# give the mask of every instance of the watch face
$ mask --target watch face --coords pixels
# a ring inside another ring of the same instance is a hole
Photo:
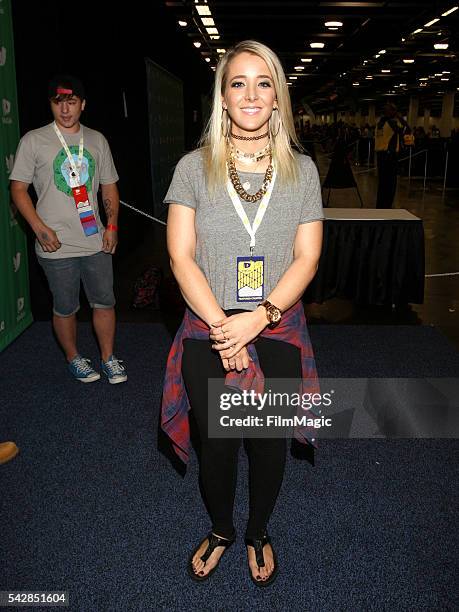
[[[274,307],[271,307],[269,310],[269,317],[271,321],[271,322],[275,323],[279,321],[281,318],[281,312],[278,308]]]

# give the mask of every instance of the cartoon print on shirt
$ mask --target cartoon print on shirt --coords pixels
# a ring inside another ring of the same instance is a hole
[[[71,170],[70,163],[63,147],[55,158],[53,163],[54,177],[54,182],[57,189],[72,198],[72,190],[70,184],[70,174]],[[83,156],[80,174],[81,183],[86,186],[88,193],[92,191],[92,183],[95,171],[95,161],[91,154],[84,148]],[[73,145],[69,147],[76,166],[78,165],[78,157],[79,149],[78,145]]]

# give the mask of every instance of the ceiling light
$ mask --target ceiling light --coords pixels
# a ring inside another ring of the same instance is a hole
[[[369,75],[365,77],[367,80],[372,80],[373,78],[373,76]]]
[[[200,48],[202,43],[198,41],[194,41],[196,42],[193,42],[193,44],[196,48]]]
[[[210,27],[206,28],[206,30],[209,35],[218,35],[219,33],[217,28],[215,27]]]
[[[211,26],[215,26],[215,23],[213,18],[211,17],[201,17],[201,20],[204,26],[208,27]]]
[[[338,28],[343,26],[343,22],[339,21],[328,21],[324,23],[326,27],[336,27]]]
[[[405,42],[407,40],[405,38],[401,38],[401,42]]]
[[[364,66],[367,62],[368,64],[368,60],[364,60],[363,62]]]
[[[295,66],[294,69],[298,71],[303,70],[306,68],[303,66]]]
[[[310,45],[311,48],[320,48],[320,49],[324,48],[325,44],[322,42],[311,42]]]
[[[381,72],[384,73],[389,73],[391,72],[390,69],[382,69]]]
[[[437,77],[441,77],[442,75],[442,73],[435,73],[434,76]]]
[[[311,63],[312,61],[312,59],[310,58],[301,58],[301,62],[306,63]]]
[[[328,29],[331,31],[335,31],[339,29],[336,27],[329,27]]]
[[[355,82],[351,84],[354,86],[359,86],[359,82]]]
[[[189,24],[187,22],[183,20],[179,20],[178,23],[181,27],[185,27]]]
[[[424,23],[424,27],[429,27],[440,20],[439,18],[434,18],[434,19],[425,24]]]
[[[442,71],[443,74],[450,74],[450,71]]]
[[[377,54],[373,57],[378,58],[380,57],[380,54]]]
[[[408,84],[404,83],[400,83],[399,85],[400,87],[404,87]]]
[[[381,54],[385,54],[386,52],[386,50],[384,49],[381,50],[377,53]]]
[[[414,63],[415,60],[411,58],[405,58],[401,61],[406,64],[410,64]]]
[[[444,78],[439,79],[442,81],[449,81],[449,77],[446,77]]]
[[[297,80],[298,77],[296,76],[290,76],[289,79],[292,80]]]
[[[450,14],[455,11],[459,8],[459,6],[455,6],[443,13],[442,14],[441,16],[444,17],[448,16]]]
[[[208,64],[209,63],[211,62],[211,59],[208,57],[206,57],[205,60]]]
[[[206,5],[197,5],[195,8],[200,16],[208,15],[212,15],[211,14],[210,8]]]
[[[426,81],[429,79],[427,77],[423,77],[418,80],[422,81]]]
[[[217,53],[222,54],[226,53],[226,49],[222,48],[217,48]]]
[[[211,35],[209,38],[212,40],[218,40],[220,39],[220,35]]]
[[[443,50],[448,49],[449,45],[448,43],[435,43],[434,46],[435,49],[439,50]]]
[[[422,28],[419,28],[415,30],[415,32],[414,30],[412,34],[417,34],[421,32],[422,32]]]

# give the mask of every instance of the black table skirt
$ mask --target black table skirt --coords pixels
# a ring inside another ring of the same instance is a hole
[[[320,303],[335,297],[350,299],[357,303],[379,305],[415,303],[423,303],[425,266],[423,225],[421,220],[411,221],[385,220],[371,221],[325,220],[324,225],[324,239],[322,253],[317,274],[304,295],[304,301]]]

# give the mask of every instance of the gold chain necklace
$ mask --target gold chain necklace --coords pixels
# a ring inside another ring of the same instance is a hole
[[[230,154],[228,158],[228,167],[229,177],[236,192],[242,199],[248,202],[253,203],[261,199],[265,195],[273,176],[272,156],[270,154],[269,164],[266,170],[262,185],[256,193],[252,195],[247,192],[242,185],[237,172],[235,164],[234,157]]]

